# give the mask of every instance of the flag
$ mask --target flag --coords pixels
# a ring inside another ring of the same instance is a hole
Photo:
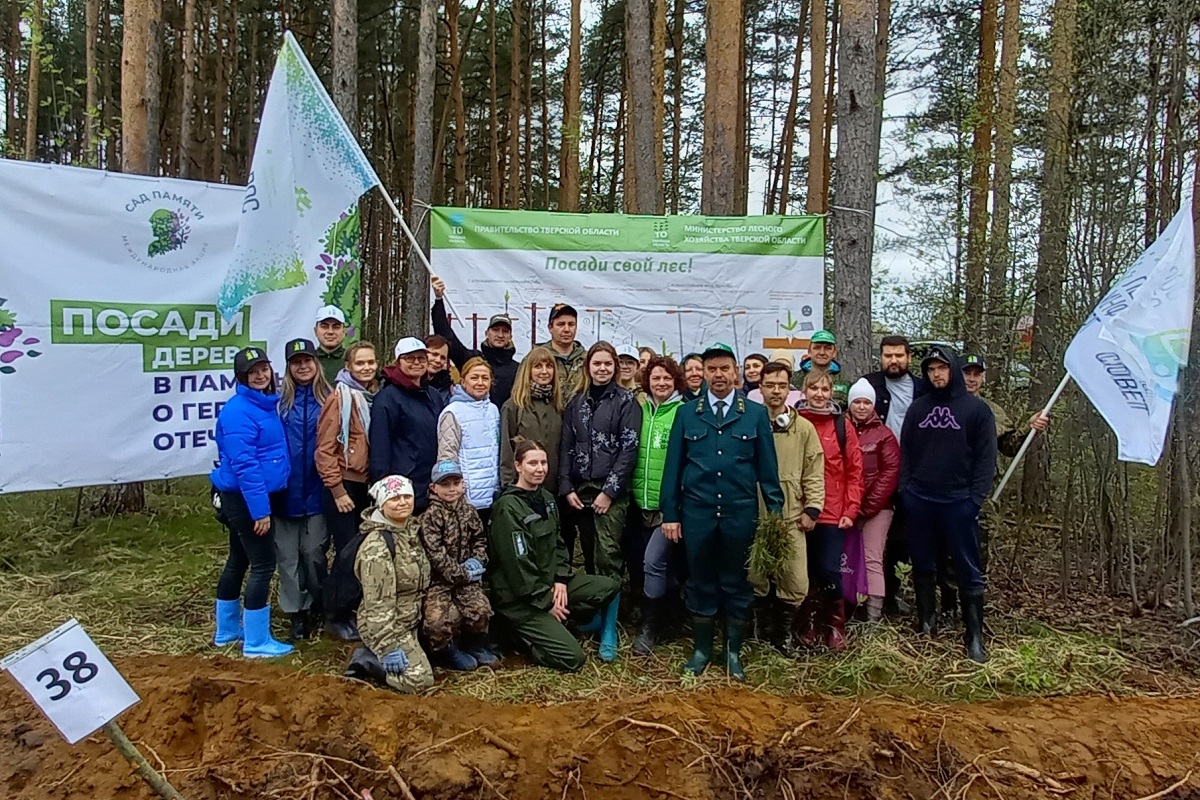
[[[227,320],[254,295],[303,285],[323,250],[321,239],[336,220],[366,192],[381,182],[291,33],[287,31],[272,74],[255,147],[232,259],[218,296],[217,306]]]
[[[1180,368],[1187,363],[1193,313],[1195,260],[1194,235],[1190,204],[1184,204],[1158,239],[1133,264],[1097,306],[1069,346],[1063,359],[1066,369],[1116,434],[1120,460],[1154,465],[1159,461],[1164,445]]]

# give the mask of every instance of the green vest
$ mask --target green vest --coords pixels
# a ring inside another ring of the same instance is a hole
[[[659,510],[661,485],[671,431],[677,411],[683,404],[682,398],[677,396],[656,407],[647,399],[642,402],[643,411],[637,462],[633,475],[634,499],[638,507],[647,511]]]

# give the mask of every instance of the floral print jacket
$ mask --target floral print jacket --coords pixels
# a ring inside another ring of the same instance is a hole
[[[633,394],[621,387],[614,380],[595,402],[586,390],[572,398],[564,413],[559,464],[559,494],[565,496],[587,482],[600,483],[603,492],[616,501],[627,491],[637,460],[642,411]]]

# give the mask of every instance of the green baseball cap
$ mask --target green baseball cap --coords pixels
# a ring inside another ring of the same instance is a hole
[[[724,356],[732,358],[736,361],[737,359],[735,352],[730,345],[720,342],[716,342],[706,348],[701,355],[702,360]]]
[[[836,345],[836,340],[834,334],[827,330],[824,329],[816,332],[810,339],[810,343],[815,344],[819,343],[832,345]]]

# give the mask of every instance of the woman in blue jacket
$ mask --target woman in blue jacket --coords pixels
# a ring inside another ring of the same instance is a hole
[[[253,346],[241,349],[234,358],[236,392],[218,415],[215,435],[220,461],[209,477],[218,492],[219,514],[230,532],[229,555],[217,586],[215,643],[219,646],[243,640],[243,655],[250,657],[269,657],[289,654],[293,648],[272,638],[270,630],[269,586],[276,562],[270,495],[286,488],[291,470],[283,424],[278,414],[273,370],[264,350]],[[245,592],[245,611],[241,614],[239,595],[248,570]]]
[[[278,412],[283,422],[290,459],[290,475],[281,507],[277,509],[275,544],[280,578],[279,603],[285,613],[290,614],[292,641],[308,638],[310,630],[310,612],[320,608],[320,588],[326,575],[327,531],[323,509],[323,483],[316,467],[317,428],[322,406],[331,391],[318,362],[316,346],[308,339],[295,339],[285,346],[287,368],[279,395]]]

